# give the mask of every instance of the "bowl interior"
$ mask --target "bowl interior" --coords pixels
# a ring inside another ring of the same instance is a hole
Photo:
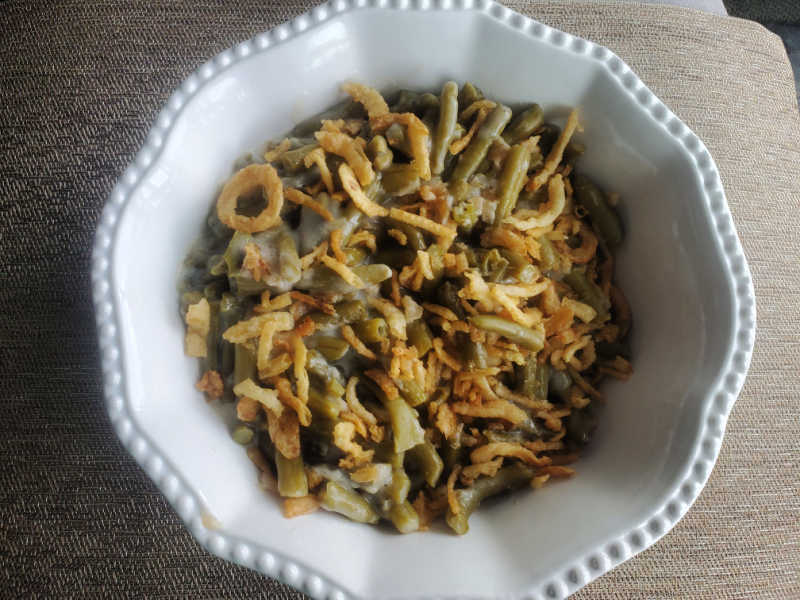
[[[597,59],[566,47],[560,49],[476,12],[428,12],[370,10],[350,12],[232,66],[210,80],[183,107],[157,161],[134,192],[120,222],[112,259],[115,299],[119,309],[129,411],[134,421],[196,492],[226,534],[278,551],[320,572],[362,597],[458,596],[494,596],[518,592],[550,576],[625,531],[646,521],[674,492],[696,450],[706,394],[726,361],[732,334],[732,286],[703,196],[703,183],[688,152]],[[625,384],[609,383],[605,389],[609,401],[594,442],[577,465],[577,477],[495,503],[474,514],[469,535],[458,538],[442,530],[405,536],[350,523],[326,512],[288,521],[281,516],[279,502],[257,488],[255,469],[229,435],[227,424],[193,387],[197,374],[195,361],[184,356],[176,290],[177,269],[220,185],[231,173],[236,158],[285,132],[293,123],[339,100],[339,83],[352,78],[382,89],[401,87],[436,89],[448,78],[473,81],[491,97],[510,103],[540,102],[551,118],[564,118],[568,107],[579,106],[587,152],[579,167],[619,194],[628,237],[619,257],[618,279],[634,310],[634,376]]]

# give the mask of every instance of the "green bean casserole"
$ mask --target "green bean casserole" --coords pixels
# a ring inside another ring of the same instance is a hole
[[[597,387],[608,376],[624,380],[632,375],[628,337],[632,320],[627,301],[614,281],[614,252],[624,240],[615,195],[605,193],[574,168],[585,147],[572,137],[580,126],[574,109],[562,127],[546,121],[537,103],[515,110],[485,97],[474,85],[446,82],[439,95],[402,90],[385,99],[377,90],[353,82],[342,86],[351,99],[298,126],[282,141],[268,145],[263,158],[247,158],[222,188],[201,235],[184,261],[180,284],[180,310],[186,324],[185,352],[202,360],[198,387],[212,401],[235,403],[237,423],[231,433],[259,470],[261,485],[282,497],[284,515],[290,518],[323,508],[362,523],[391,522],[400,533],[427,529],[439,515],[458,535],[468,531],[468,518],[482,500],[513,488],[539,488],[551,479],[573,476],[572,464],[593,433],[604,397]]]

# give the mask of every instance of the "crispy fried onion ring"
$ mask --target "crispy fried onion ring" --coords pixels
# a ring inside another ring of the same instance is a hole
[[[524,231],[531,229],[545,227],[551,225],[562,212],[566,202],[564,183],[562,176],[556,173],[548,182],[548,201],[537,211],[521,210],[512,216],[506,218],[505,222],[509,223],[519,230]]]
[[[217,213],[221,222],[233,229],[246,233],[254,233],[266,230],[277,225],[281,222],[280,213],[284,199],[282,183],[275,169],[270,164],[254,164],[243,168],[233,175],[226,183],[217,201]],[[263,188],[268,200],[267,205],[261,213],[252,217],[241,215],[236,212],[238,198],[258,187]]]
[[[570,247],[564,240],[554,240],[553,243],[559,252],[565,255],[574,263],[583,264],[587,263],[594,258],[598,244],[598,239],[589,226],[573,217],[563,218],[557,225],[555,230],[562,233],[566,236],[571,234],[575,234],[579,236],[581,241],[581,245],[575,248]]]

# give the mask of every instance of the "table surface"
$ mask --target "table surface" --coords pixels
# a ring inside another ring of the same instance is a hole
[[[217,52],[306,10],[311,2],[170,2],[68,1],[57,3],[0,3],[0,28],[4,32],[0,84],[0,278],[0,366],[3,372],[0,454],[5,460],[0,479],[0,588],[14,597],[232,597],[301,598],[300,594],[255,573],[212,557],[195,543],[159,492],[119,444],[105,415],[90,295],[89,261],[94,229],[102,206],[115,181],[142,142],[161,105],[185,76]],[[796,300],[800,281],[800,170],[800,124],[790,68],[780,39],[751,22],[665,6],[531,3],[513,2],[508,4],[544,22],[611,47],[705,141],[718,164],[753,277],[758,301],[758,330],[750,375],[729,420],[719,461],[695,506],[663,540],[577,593],[576,598],[800,598],[800,502],[798,454],[800,435],[800,303]]]

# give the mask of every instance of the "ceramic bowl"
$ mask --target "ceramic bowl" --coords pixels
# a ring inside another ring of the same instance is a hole
[[[750,275],[733,225],[715,164],[701,141],[608,49],[550,28],[492,2],[372,2],[336,0],[221,53],[194,72],[169,99],[136,158],[111,193],[98,227],[93,258],[93,281],[108,412],[121,441],[165,495],[200,544],[214,554],[279,579],[317,598],[562,598],[642,550],[667,533],[698,496],[716,460],[726,422],[749,365],[755,328],[755,304]],[[595,438],[572,479],[495,502],[473,515],[469,534],[460,538],[442,530],[403,536],[353,523],[324,511],[293,520],[283,519],[278,502],[258,488],[255,471],[240,447],[231,441],[228,426],[194,388],[197,364],[182,352],[183,327],[177,309],[176,272],[220,185],[231,173],[235,159],[341,98],[339,83],[353,78],[379,88],[437,89],[445,80],[470,81],[506,103],[540,102],[556,118],[572,105],[580,107],[587,150],[581,167],[606,188],[620,193],[627,238],[618,260],[618,277],[636,315],[633,339],[635,374],[627,384],[607,384],[608,405]]]

